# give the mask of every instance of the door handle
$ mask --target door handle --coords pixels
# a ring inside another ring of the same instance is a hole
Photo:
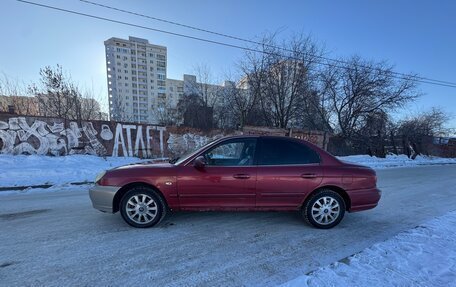
[[[305,173],[300,176],[303,178],[312,178],[310,179],[315,178],[318,176],[316,174],[310,173]]]
[[[240,179],[249,179],[250,177],[250,175],[246,174],[235,174],[234,173],[233,178]]]

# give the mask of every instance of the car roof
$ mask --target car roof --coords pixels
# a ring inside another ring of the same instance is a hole
[[[272,135],[261,135],[247,134],[245,135],[234,135],[222,137],[220,139],[229,139],[248,138],[272,138],[289,139],[294,139],[296,138],[286,136]]]

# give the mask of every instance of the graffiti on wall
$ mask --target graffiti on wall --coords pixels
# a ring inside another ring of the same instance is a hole
[[[153,145],[154,140],[153,135],[154,130],[159,132],[159,148],[162,157],[164,153],[164,148],[163,144],[165,127],[157,126],[146,126],[144,130],[142,125],[125,124],[117,123],[116,128],[112,156],[119,156],[119,146],[121,149],[123,155],[134,156],[140,156],[140,153],[143,152],[143,157],[152,157]],[[133,144],[132,135],[134,132],[136,133],[134,142]],[[124,132],[126,135],[124,138]]]
[[[89,154],[101,156],[111,155],[116,156],[133,156],[150,157],[164,154],[164,146],[163,146],[165,127],[104,122],[96,122],[97,130],[92,122],[84,121],[79,124],[71,120],[67,125],[61,120],[45,120],[21,117],[12,117],[5,120],[0,120],[0,153],[7,154],[23,154],[54,155]],[[113,132],[112,126],[116,126]]]

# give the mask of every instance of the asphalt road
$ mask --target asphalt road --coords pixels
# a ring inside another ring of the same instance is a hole
[[[383,192],[383,196],[378,207],[370,211],[348,214],[339,226],[330,230],[317,230],[306,225],[298,214],[273,212],[247,213],[180,213],[169,216],[158,228],[144,229],[133,229],[126,225],[119,215],[104,214],[92,209],[86,187],[73,187],[74,191],[8,195],[0,195],[0,286],[75,286],[117,286],[145,284],[149,286],[232,286],[247,285],[272,286],[283,283],[317,268],[342,259],[376,243],[422,223],[432,218],[456,209],[456,165],[408,168],[399,168],[378,171],[379,185]]]

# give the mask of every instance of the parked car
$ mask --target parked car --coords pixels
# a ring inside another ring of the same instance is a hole
[[[104,172],[98,175],[94,187],[90,189],[90,197],[95,208],[104,212],[115,213],[119,211],[124,219],[129,225],[142,228],[154,226],[162,220],[169,211],[298,211],[307,222],[318,228],[331,228],[340,223],[346,211],[353,212],[375,208],[382,193],[376,186],[376,172],[368,167],[343,162],[315,145],[305,141],[288,137],[264,136],[252,136],[248,135],[222,138],[212,142],[195,151],[172,160],[168,163],[154,164],[143,163],[119,167]]]

